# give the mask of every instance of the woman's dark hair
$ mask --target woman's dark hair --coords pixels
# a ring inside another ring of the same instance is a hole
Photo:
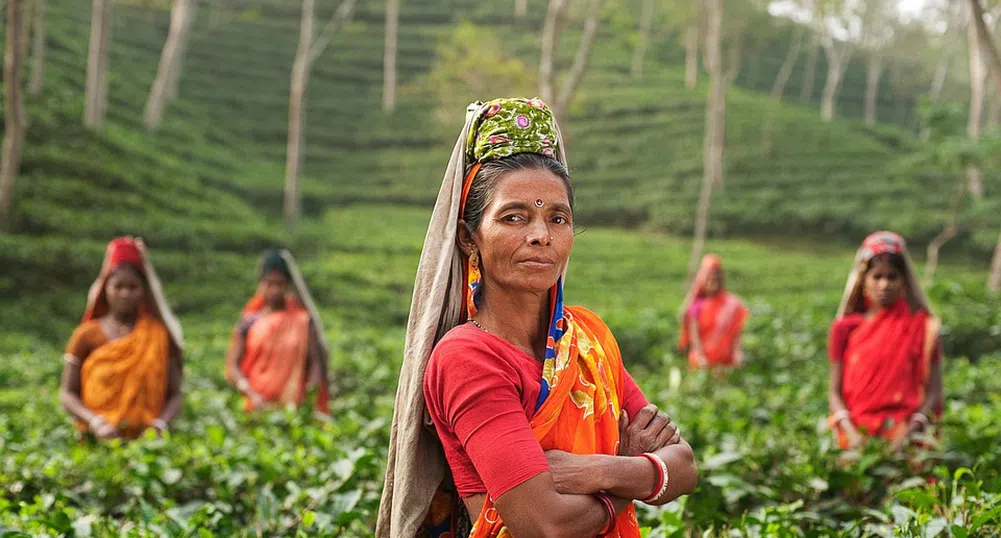
[[[903,276],[907,276],[907,267],[904,259],[902,255],[894,253],[884,253],[873,257],[869,262],[866,272],[870,269],[876,261],[882,261],[887,262],[899,272]]]
[[[146,276],[142,270],[134,264],[130,263],[119,263],[113,267],[109,274],[113,274],[119,270],[127,270],[134,274],[141,282],[145,288],[148,284]]]
[[[573,188],[567,167],[555,159],[537,153],[521,153],[483,164],[472,181],[466,202],[463,218],[470,233],[477,231],[481,224],[484,212],[489,203],[496,184],[500,177],[508,173],[526,170],[541,170],[551,172],[562,179],[567,190],[571,211],[575,211],[575,200]]]

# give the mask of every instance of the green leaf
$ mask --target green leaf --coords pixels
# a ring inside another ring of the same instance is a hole
[[[970,532],[965,528],[958,525],[951,525],[951,531],[954,538],[968,538]]]
[[[311,510],[305,513],[303,517],[303,522],[304,526],[308,527],[312,527],[316,520],[316,513]]]

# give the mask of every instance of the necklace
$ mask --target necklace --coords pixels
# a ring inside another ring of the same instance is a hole
[[[470,322],[475,326],[485,332],[489,332],[478,322],[474,319],[470,318],[468,321]]]

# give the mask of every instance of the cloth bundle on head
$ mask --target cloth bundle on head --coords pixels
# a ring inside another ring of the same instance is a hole
[[[930,305],[920,285],[906,246],[904,239],[897,234],[889,231],[878,231],[868,236],[856,253],[852,269],[848,277],[843,295],[836,317],[840,318],[846,315],[865,312],[866,308],[864,293],[864,284],[866,272],[872,259],[883,254],[890,254],[900,256],[903,260],[906,272],[905,277],[907,288],[907,302],[912,311],[923,310],[930,312]]]
[[[463,322],[466,301],[465,258],[457,244],[457,231],[465,196],[480,164],[520,153],[537,153],[552,157],[566,165],[561,134],[549,108],[539,99],[498,99],[487,103],[473,103],[467,107],[466,121],[453,149],[430,221],[417,272],[405,343],[404,356],[395,403],[385,481],[376,530],[376,538],[394,538],[414,536],[425,517],[432,498],[444,478],[447,466],[442,449],[427,413],[423,393],[424,372],[434,346],[447,331]]]
[[[108,279],[116,268],[125,265],[135,268],[145,278],[152,300],[145,305],[152,310],[152,314],[165,324],[174,344],[179,349],[183,349],[183,333],[180,323],[170,308],[163,291],[162,285],[148,255],[144,242],[141,238],[120,237],[113,240],[107,245],[105,255],[99,275],[89,290],[87,304],[82,320],[86,321],[102,317],[108,313],[108,304],[105,295],[105,287]]]

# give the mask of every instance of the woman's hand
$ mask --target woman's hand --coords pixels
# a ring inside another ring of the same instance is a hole
[[[100,415],[94,415],[89,422],[89,429],[97,439],[104,441],[114,439],[121,437],[121,434],[116,426],[110,423]]]
[[[657,407],[651,403],[640,410],[634,418],[630,419],[627,412],[623,409],[620,418],[620,439],[619,456],[636,456],[641,454],[658,450],[663,447],[680,442],[681,438],[677,427],[666,413],[659,412]]]
[[[854,450],[862,447],[866,444],[867,440],[849,420],[842,421],[841,427],[848,441],[849,449]]]
[[[596,493],[602,490],[597,480],[597,473],[592,471],[590,455],[580,455],[558,450],[549,450],[545,452],[556,491],[561,494],[586,495]]]

